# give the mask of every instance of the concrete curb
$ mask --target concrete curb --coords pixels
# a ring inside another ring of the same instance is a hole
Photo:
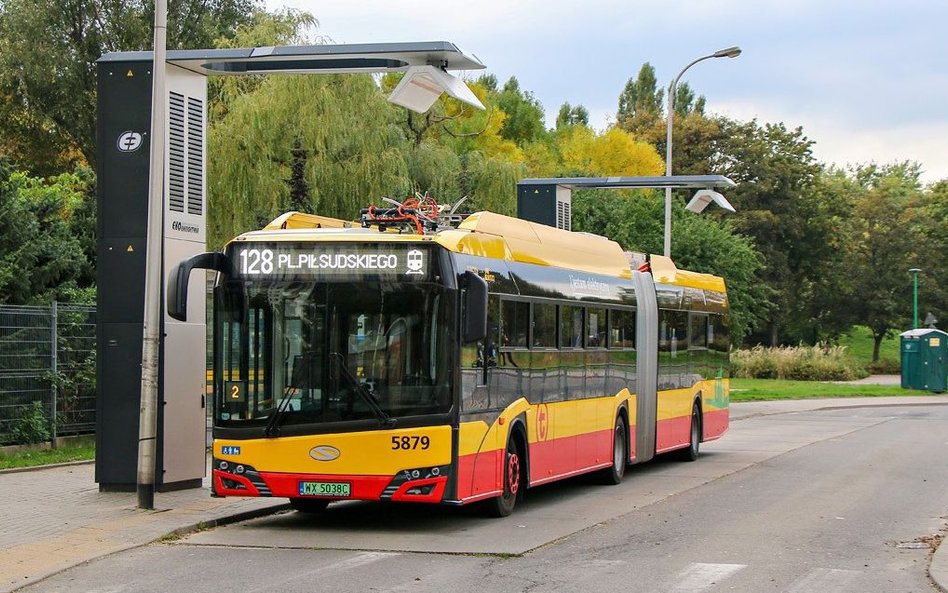
[[[62,467],[78,466],[92,464],[96,461],[93,459],[91,460],[85,460],[52,464],[39,465],[14,468],[0,469],[0,475],[26,472],[37,471]]]
[[[948,593],[948,546],[944,545],[944,541],[942,541],[938,548],[934,551],[929,568],[929,576],[936,586],[943,592]]]
[[[740,402],[730,402],[730,418],[732,422],[749,418],[781,414],[852,408],[897,407],[925,406],[934,405],[948,405],[948,397],[940,395],[930,396],[885,396],[877,398],[869,397],[837,398],[811,398],[791,400],[767,400]],[[766,409],[755,410],[752,408],[770,406]]]
[[[270,507],[239,512],[229,515],[203,521],[173,530],[150,541],[131,547],[139,547],[176,538],[182,538],[201,531],[253,519],[267,516],[291,510],[289,503],[285,503]]]

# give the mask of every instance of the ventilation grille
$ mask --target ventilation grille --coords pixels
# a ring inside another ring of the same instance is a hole
[[[179,93],[170,92],[169,112],[169,210],[177,212],[184,212],[184,202],[185,184],[184,169],[185,157],[184,96]]]
[[[175,92],[169,92],[169,209],[174,212],[185,212],[185,205],[189,214],[203,215],[203,140],[203,100],[189,96],[185,107],[185,96]]]
[[[188,177],[188,213],[198,215],[203,213],[203,111],[203,101],[189,96],[188,101],[188,155],[187,159]]]
[[[567,230],[571,230],[571,204],[569,201],[561,200],[557,200],[556,205],[556,228]]]

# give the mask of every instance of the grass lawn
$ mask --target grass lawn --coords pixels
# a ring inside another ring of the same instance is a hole
[[[0,452],[0,469],[6,469],[26,467],[95,459],[95,446],[93,442],[87,444],[69,445],[53,450],[24,450],[9,452]]]
[[[864,326],[855,326],[840,337],[839,344],[846,347],[846,352],[860,362],[863,366],[867,366],[872,360],[872,354],[874,341],[870,330]],[[895,361],[900,361],[900,340],[897,336],[884,338],[880,346],[880,359]]]
[[[934,395],[928,391],[902,389],[899,385],[857,385],[810,381],[800,381],[732,378],[730,382],[731,390],[730,398],[732,402],[788,399],[850,397]]]

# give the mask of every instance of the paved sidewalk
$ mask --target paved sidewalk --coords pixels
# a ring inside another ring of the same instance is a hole
[[[901,385],[901,375],[871,375],[862,379],[851,381],[840,381],[837,383],[860,384],[892,385]]]
[[[5,593],[35,582],[48,576],[98,557],[148,544],[171,534],[192,532],[202,525],[211,526],[269,513],[287,508],[285,499],[233,498],[210,498],[207,478],[204,488],[155,494],[155,511],[138,510],[136,493],[100,493],[94,479],[94,463],[85,463],[27,471],[0,474],[0,592]]]
[[[86,463],[0,474],[0,593],[9,592],[81,563],[113,553],[145,545],[173,534],[182,534],[197,530],[203,525],[212,526],[276,512],[287,508],[284,499],[235,498],[210,498],[207,478],[204,488],[156,494],[154,512],[136,509],[137,500],[135,493],[100,493],[94,479],[94,465]],[[934,396],[794,400],[732,404],[731,416],[734,421],[757,415],[788,413],[838,407],[948,404],[948,395]],[[935,552],[930,570],[931,577],[942,590],[948,592],[948,545]]]

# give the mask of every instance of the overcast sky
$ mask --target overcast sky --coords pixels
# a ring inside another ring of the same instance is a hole
[[[707,60],[689,69],[682,79],[707,98],[707,111],[740,119],[800,126],[815,144],[814,153],[820,161],[840,165],[911,160],[921,163],[925,183],[948,177],[948,3],[943,0],[876,0],[854,1],[812,0],[666,0],[465,0],[357,0],[353,2],[310,0],[265,0],[269,9],[288,6],[308,11],[321,22],[317,32],[340,44],[398,41],[448,41],[480,59],[502,84],[512,75],[543,104],[549,124],[563,102],[583,105],[590,111],[593,126],[600,129],[614,121],[619,92],[645,61],[653,64],[662,87],[693,59],[736,44],[743,49],[740,58]]]

